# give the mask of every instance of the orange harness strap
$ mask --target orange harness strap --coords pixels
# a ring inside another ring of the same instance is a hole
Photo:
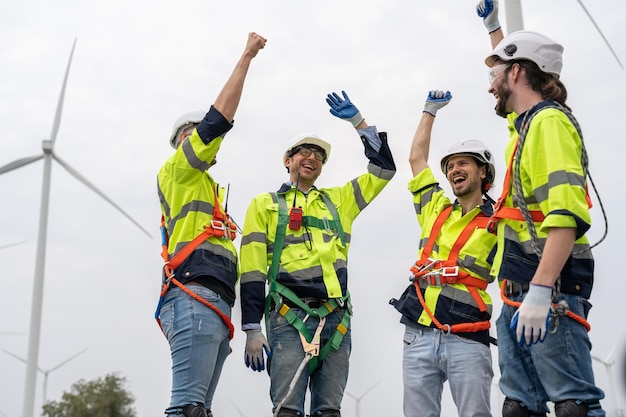
[[[507,280],[505,279],[501,282],[500,295],[503,303],[511,307],[518,308],[520,307],[522,303],[511,300],[506,296],[505,291]],[[566,315],[570,318],[584,326],[589,333],[591,327],[588,321],[584,318],[574,313],[571,310],[567,310]],[[558,307],[555,303],[553,307]]]
[[[488,284],[486,281],[472,276],[468,273],[459,273],[458,264],[458,254],[476,228],[485,228],[489,220],[482,212],[476,215],[463,230],[455,242],[452,248],[447,260],[431,260],[430,255],[443,225],[451,213],[453,206],[451,205],[443,210],[436,219],[426,244],[420,258],[410,269],[415,278],[414,283],[417,295],[424,310],[439,329],[448,332],[456,333],[463,332],[476,332],[490,329],[490,321],[486,321],[471,323],[461,323],[452,325],[440,323],[426,304],[420,289],[419,280],[423,280],[429,284],[439,286],[448,284],[459,283],[465,285],[481,312],[487,311],[487,307],[480,295],[478,289],[486,290]],[[437,269],[436,273],[430,272]]]
[[[214,187],[214,193],[215,201],[213,213],[213,218],[210,225],[206,225],[204,231],[187,244],[169,260],[168,248],[169,238],[165,225],[165,217],[161,215],[162,247],[161,255],[165,263],[164,270],[166,277],[162,285],[159,302],[155,316],[157,322],[162,329],[159,317],[159,312],[163,299],[169,288],[170,281],[187,294],[211,309],[220,317],[228,329],[230,341],[234,336],[234,327],[229,317],[213,304],[198,295],[192,291],[174,277],[174,272],[176,268],[180,266],[197,247],[212,236],[233,240],[236,238],[236,225],[230,220],[230,216],[226,213],[221,211],[220,204],[218,198],[217,187]]]
[[[504,180],[502,192],[494,207],[494,211],[491,217],[488,227],[491,232],[495,232],[496,229],[495,224],[498,219],[509,219],[521,221],[526,221],[520,209],[516,207],[504,207],[505,202],[511,187],[511,181],[513,170],[513,165],[514,159],[519,143],[519,136],[518,134],[508,165]],[[543,222],[545,216],[541,210],[529,210],[531,217],[534,222]]]
[[[508,219],[520,221],[526,221],[520,209],[516,207],[504,207],[505,202],[511,187],[511,181],[513,170],[513,165],[514,159],[519,143],[519,135],[515,143],[507,168],[504,180],[502,192],[495,205],[494,210],[489,223],[488,228],[491,233],[496,231],[495,223],[496,225],[498,219]],[[540,223],[545,220],[545,216],[541,210],[529,210],[530,215],[534,223]],[[588,183],[585,184],[586,194],[587,207],[592,208],[592,203],[588,190]]]

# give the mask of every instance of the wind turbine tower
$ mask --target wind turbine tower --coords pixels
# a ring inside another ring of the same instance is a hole
[[[53,159],[69,172],[73,176],[112,205],[147,235],[152,237],[144,228],[101,191],[91,183],[77,171],[55,154],[54,147],[61,120],[64,99],[70,67],[76,44],[76,38],[73,43],[62,86],[57,106],[50,139],[42,141],[43,154],[22,158],[0,167],[0,175],[37,161],[44,159],[43,180],[41,199],[38,237],[32,299],[28,349],[23,412],[23,417],[33,417],[40,339],[44,278],[49,200],[50,194],[51,168]]]

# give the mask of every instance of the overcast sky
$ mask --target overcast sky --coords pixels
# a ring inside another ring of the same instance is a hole
[[[169,403],[170,361],[168,345],[153,319],[160,283],[159,207],[156,191],[156,172],[171,152],[168,141],[174,119],[191,108],[209,108],[238,59],[251,30],[269,39],[265,49],[253,60],[234,127],[224,142],[212,175],[230,188],[229,211],[242,226],[247,203],[258,193],[275,190],[287,177],[280,160],[285,147],[298,132],[314,131],[334,145],[318,186],[340,185],[363,172],[367,164],[360,141],[350,125],[331,116],[324,100],[328,92],[346,90],[369,124],[387,132],[398,168],[395,178],[354,224],[349,270],[354,309],[351,371],[347,391],[357,398],[378,383],[361,401],[361,417],[402,414],[401,356],[403,327],[388,300],[400,296],[408,282],[408,269],[416,259],[419,231],[407,186],[410,176],[407,153],[429,89],[450,90],[455,98],[438,114],[431,149],[431,166],[437,167],[442,154],[456,140],[483,139],[497,156],[498,186],[505,170],[503,152],[508,137],[505,121],[494,114],[484,59],[491,49],[486,31],[474,12],[475,0],[426,1],[418,0],[218,1],[78,1],[0,1],[0,165],[41,153],[41,140],[49,138],[61,84],[73,41],[77,40],[55,152],[109,196],[152,234],[152,239],[57,164],[53,165],[39,367],[48,371],[83,349],[87,351],[48,375],[47,398],[55,401],[79,379],[91,380],[115,371],[128,379],[139,417],[160,416]],[[541,31],[565,45],[562,80],[569,90],[569,104],[581,124],[590,157],[590,170],[608,214],[609,236],[595,251],[596,277],[590,316],[593,355],[605,360],[617,344],[616,388],[624,399],[624,386],[618,375],[626,348],[619,340],[625,331],[621,262],[625,221],[618,207],[623,207],[623,127],[626,75],[576,0],[523,0],[525,29]],[[2,299],[0,306],[0,348],[26,359],[43,166],[41,161],[0,176],[0,252]],[[240,311],[238,301],[232,316],[238,330],[214,402],[214,415],[262,417],[271,415],[268,375],[250,372],[243,363],[245,336],[239,329]],[[588,0],[584,3],[622,61],[626,63],[626,4],[618,0]],[[21,417],[26,364],[0,351],[0,416]],[[594,362],[597,381],[609,396],[603,404],[608,411],[614,408],[607,371],[600,362]],[[597,197],[594,193],[592,242],[601,237],[605,229]],[[43,374],[38,374],[35,415],[41,411]],[[343,414],[354,416],[356,401],[346,395]],[[456,415],[446,391],[443,417]],[[497,316],[500,304],[495,285],[491,288]],[[497,351],[491,348],[497,376]],[[496,389],[492,401],[502,401]]]

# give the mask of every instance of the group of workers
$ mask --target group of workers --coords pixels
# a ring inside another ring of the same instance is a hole
[[[487,194],[495,181],[495,156],[480,140],[466,140],[453,144],[438,164],[456,199],[447,198],[428,162],[432,128],[438,112],[452,100],[450,91],[430,90],[411,147],[409,159],[413,177],[408,183],[421,233],[417,259],[411,268],[412,282],[399,298],[391,300],[405,326],[403,360],[404,416],[440,416],[443,384],[447,380],[460,417],[491,416],[490,396],[493,373],[490,345],[496,343],[489,333],[493,305],[486,286],[497,278],[504,304],[496,323],[500,375],[499,387],[505,397],[502,417],[546,417],[551,402],[557,417],[605,416],[599,402],[605,394],[594,384],[587,321],[594,266],[586,231],[590,228],[589,200],[586,189],[587,158],[580,128],[566,103],[567,91],[560,79],[563,47],[540,33],[519,30],[505,37],[498,21],[498,0],[481,0],[476,9],[490,35],[493,51],[486,59],[497,114],[508,120],[510,138],[506,150],[507,167],[501,196],[495,201]],[[225,191],[208,172],[227,132],[231,129],[251,61],[266,44],[266,38],[250,32],[243,54],[209,111],[188,113],[175,123],[170,142],[175,151],[158,173],[158,189],[163,218],[163,284],[156,317],[171,347],[172,393],[166,416],[212,417],[211,404],[234,330],[230,319],[239,280],[242,327],[246,334],[245,365],[255,371],[268,370],[274,417],[304,417],[307,389],[310,393],[309,416],[339,417],[348,374],[351,345],[351,303],[348,285],[348,256],[353,221],[372,202],[394,176],[396,168],[385,133],[368,124],[346,92],[327,94],[330,114],[351,124],[360,138],[368,162],[366,172],[342,185],[320,189],[314,185],[331,153],[331,144],[314,133],[301,133],[286,147],[281,159],[289,178],[274,191],[256,195],[247,209],[238,252],[233,242],[239,230],[224,208]]]

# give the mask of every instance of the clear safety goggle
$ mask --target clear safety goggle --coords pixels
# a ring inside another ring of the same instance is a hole
[[[490,68],[489,67],[488,73],[489,83],[492,84],[496,77],[508,67],[509,66],[505,63],[502,64],[496,65]]]

